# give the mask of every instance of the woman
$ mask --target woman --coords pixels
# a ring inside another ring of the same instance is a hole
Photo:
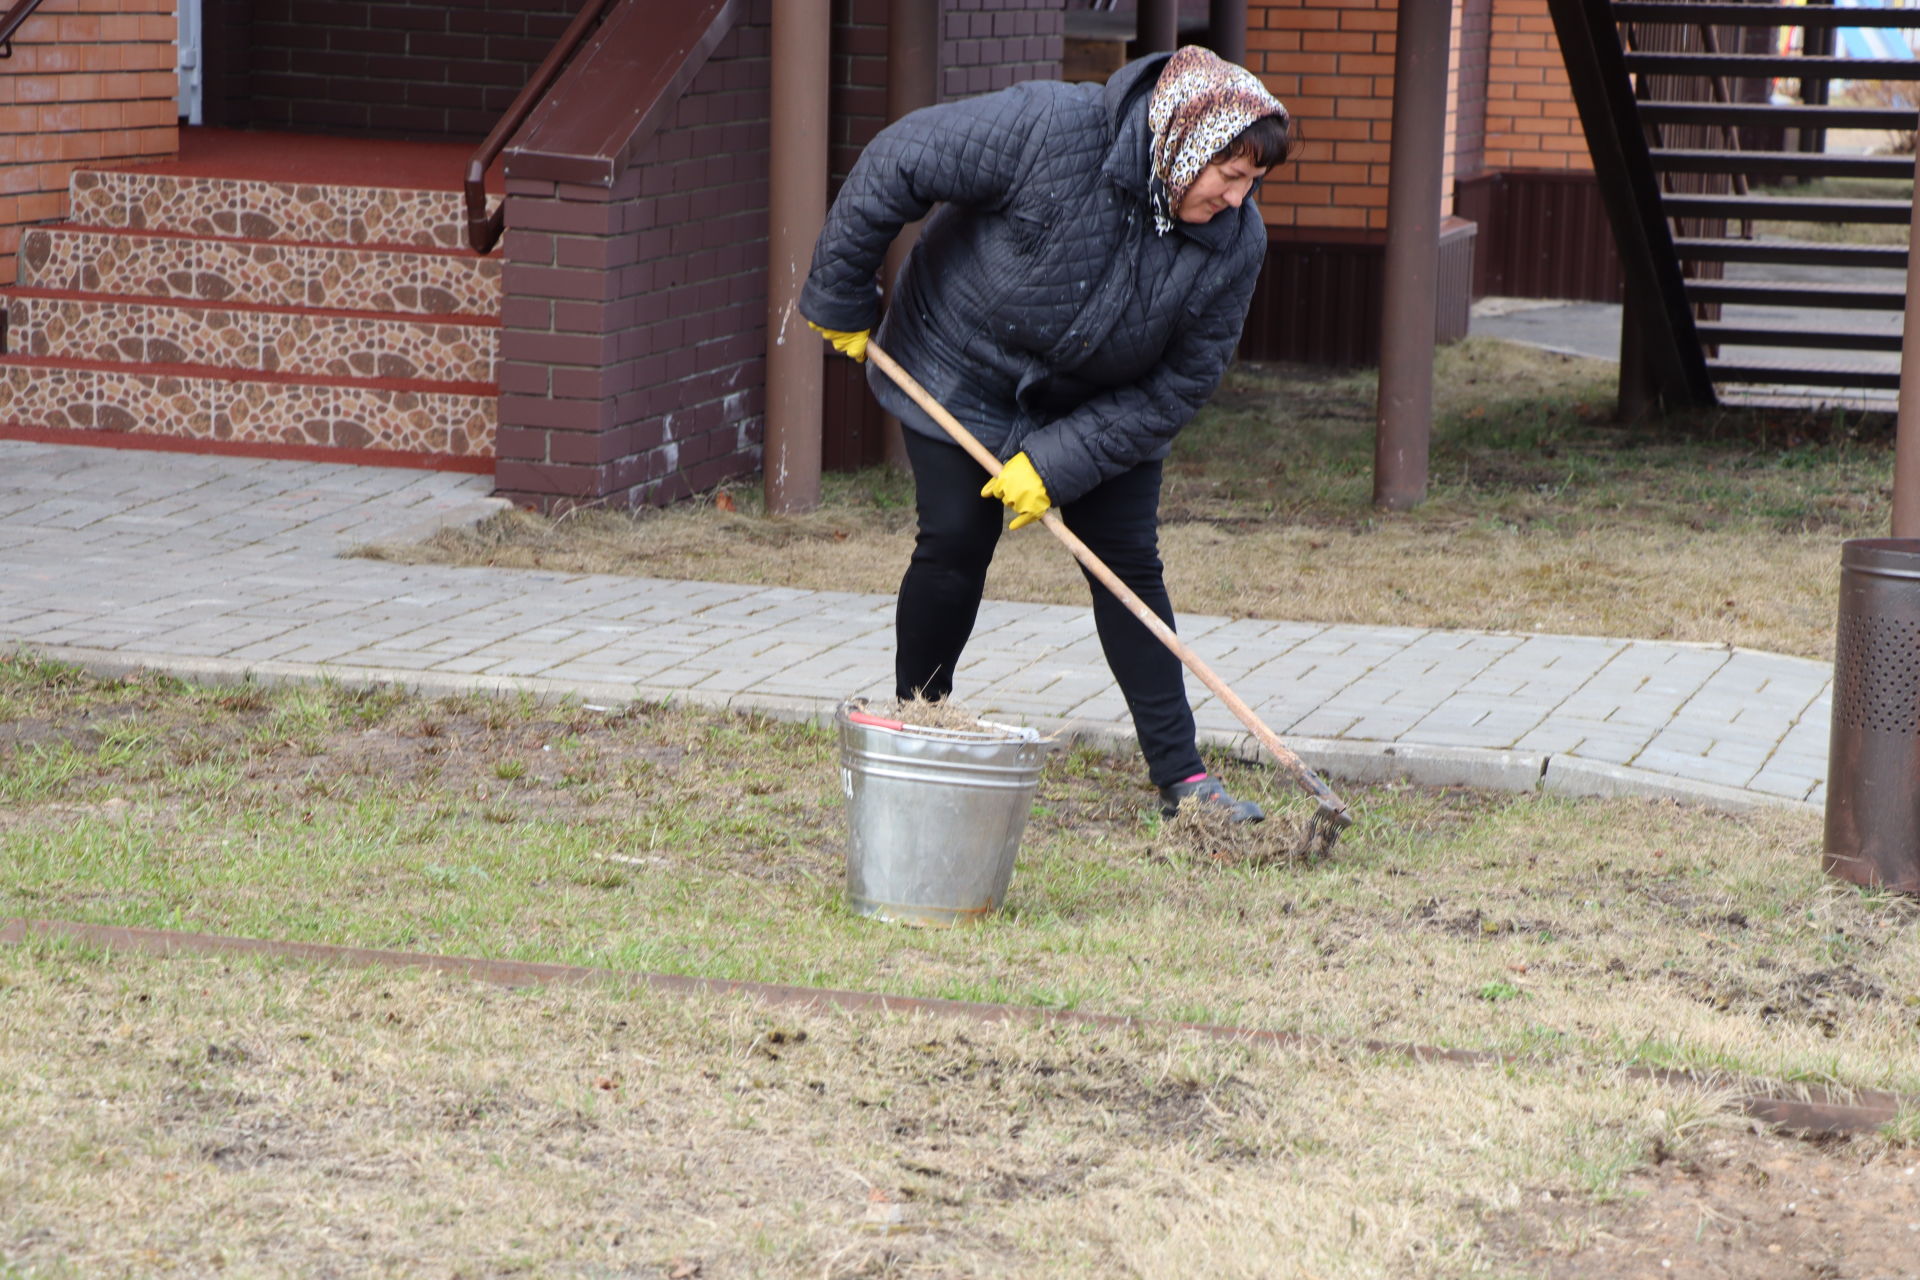
[[[1249,193],[1292,144],[1286,110],[1253,75],[1196,46],[1134,61],[1103,85],[1036,82],[912,113],[881,132],[858,160],[829,213],[800,302],[801,312],[837,349],[860,361],[879,310],[878,272],[887,247],[901,228],[938,204],[901,272],[879,341],[1006,466],[982,488],[980,467],[883,374],[868,375],[878,401],[902,420],[916,484],[919,532],[897,605],[896,694],[944,699],[975,619],[1006,506],[1017,530],[1057,505],[1068,526],[1169,625],[1174,621],[1156,543],[1161,471],[1171,440],[1215,390],[1238,340],[1265,248],[1265,228]],[[1200,760],[1180,662],[1097,582],[1092,597],[1103,651],[1127,702],[1150,774],[1170,815],[1184,799],[1221,806],[1237,821],[1260,821],[1259,806],[1229,796]]]

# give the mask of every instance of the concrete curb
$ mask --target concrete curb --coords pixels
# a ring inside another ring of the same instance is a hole
[[[1737,812],[1768,808],[1790,808],[1821,814],[1825,807],[1806,801],[1707,782],[1681,779],[1636,768],[1561,756],[1548,760],[1541,788],[1550,793],[1574,797],[1619,797],[1672,798],[1688,803]]]
[[[350,556],[364,548],[388,544],[407,545],[426,541],[443,529],[473,527],[514,506],[510,499],[487,496],[476,496],[467,499],[460,504],[421,518],[383,535],[371,542],[354,544],[343,554]]]
[[[1820,814],[1824,806],[1789,798],[1577,758],[1462,747],[1329,739],[1283,739],[1311,769],[1335,783],[1405,783],[1438,787],[1467,787],[1512,793],[1543,792],[1571,797],[1666,799],[1733,812],[1782,807]],[[12,650],[64,662],[110,679],[148,670],[199,683],[333,683],[352,688],[396,686],[430,696],[521,693],[552,699],[574,697],[591,704],[610,707],[638,701],[758,715],[779,721],[830,725],[841,698],[792,695],[726,693],[647,685],[461,674],[394,668],[330,666],[269,661],[255,662],[61,646],[14,645]],[[1056,737],[1060,746],[1083,745],[1110,751],[1130,751],[1136,743],[1131,729],[1115,724],[1044,716],[1025,718],[1030,725]],[[1249,734],[1201,733],[1200,746],[1244,762],[1276,765],[1272,755]]]

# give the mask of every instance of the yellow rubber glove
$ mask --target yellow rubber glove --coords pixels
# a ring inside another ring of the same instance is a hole
[[[1040,519],[1052,505],[1044,484],[1027,455],[1022,451],[1008,461],[998,475],[988,481],[981,491],[981,496],[999,499],[1017,514],[1008,528],[1017,530]]]
[[[866,348],[871,333],[871,329],[852,332],[846,332],[831,330],[809,321],[808,326],[829,342],[835,350],[860,363],[864,363],[866,359]]]

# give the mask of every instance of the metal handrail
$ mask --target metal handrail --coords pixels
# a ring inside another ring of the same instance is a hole
[[[13,56],[12,36],[24,22],[41,4],[42,0],[16,0],[15,4],[0,21],[0,59],[7,59]]]
[[[465,201],[469,243],[475,252],[484,255],[493,249],[503,233],[505,222],[505,200],[488,216],[484,184],[486,171],[531,114],[540,105],[571,58],[615,0],[588,0],[468,163],[465,185]],[[23,0],[36,5],[40,0]]]

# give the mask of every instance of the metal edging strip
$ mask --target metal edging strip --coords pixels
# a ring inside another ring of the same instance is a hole
[[[974,1020],[1189,1032],[1214,1038],[1294,1048],[1335,1048],[1466,1066],[1499,1065],[1511,1061],[1498,1053],[1372,1040],[1346,1040],[1288,1032],[1064,1010],[640,972],[629,972],[553,963],[503,960],[14,917],[0,921],[0,944],[20,946],[34,941],[69,941],[154,956],[248,955],[357,968],[418,968],[508,987],[602,983],[686,996],[746,996],[774,1005],[855,1011],[923,1013]],[[1802,1097],[1780,1096],[1764,1082],[1664,1068],[1623,1068],[1624,1075],[1677,1086],[1722,1087],[1737,1095],[1730,1106],[1755,1120],[1792,1131],[1832,1134],[1871,1133],[1920,1103],[1882,1090],[1844,1090],[1849,1101],[1836,1101],[1836,1091],[1811,1085]]]

